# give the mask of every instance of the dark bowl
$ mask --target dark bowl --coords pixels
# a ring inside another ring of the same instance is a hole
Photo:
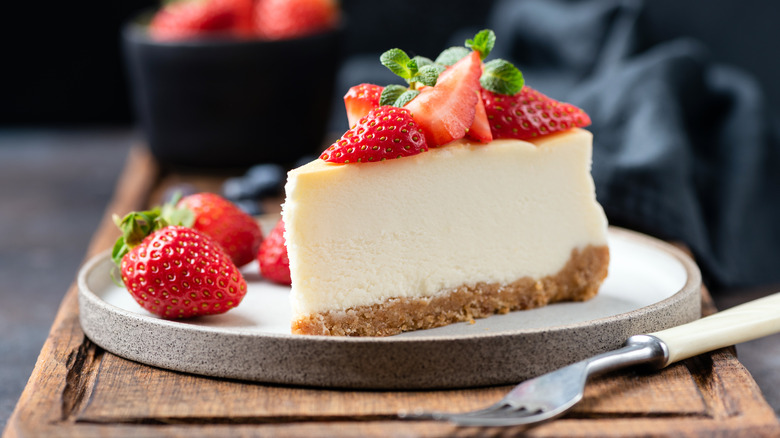
[[[156,41],[150,37],[144,25],[135,21],[126,25],[123,31],[123,46],[137,117],[153,154],[163,166],[201,168],[245,168],[258,163],[268,162],[289,165],[304,155],[316,154],[323,149],[339,54],[340,29],[296,39],[273,41],[251,40],[226,37],[169,42]]]

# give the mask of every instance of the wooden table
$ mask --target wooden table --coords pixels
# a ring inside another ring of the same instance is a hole
[[[184,437],[213,436],[511,436],[525,433],[529,436],[715,436],[780,436],[780,424],[749,373],[739,362],[732,347],[681,362],[656,373],[629,371],[598,378],[588,385],[583,401],[566,417],[529,430],[518,428],[461,428],[438,422],[400,422],[393,415],[400,410],[426,409],[464,411],[483,407],[501,398],[510,387],[433,391],[369,391],[329,390],[259,384],[195,376],[160,369],[125,360],[101,349],[84,336],[78,321],[77,287],[74,283],[67,292],[28,383],[3,433],[4,438],[44,436],[86,437],[97,436],[171,436]],[[133,149],[105,216],[90,245],[87,258],[111,246],[118,234],[109,217],[159,202],[162,191],[171,184],[188,181],[203,190],[215,190],[221,182],[221,177],[161,172],[144,147]],[[701,290],[705,315],[716,311],[707,290]]]

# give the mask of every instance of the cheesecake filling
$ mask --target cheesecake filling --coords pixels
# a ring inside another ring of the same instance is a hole
[[[291,298],[295,332],[314,333],[298,327],[315,326],[328,314],[331,320],[341,313],[368,316],[365,309],[379,309],[391,302],[414,306],[441,300],[465,302],[463,296],[485,296],[485,290],[501,291],[518,282],[533,285],[524,296],[546,278],[559,277],[572,264],[583,264],[578,259],[609,260],[606,245],[606,218],[596,199],[590,170],[592,136],[587,130],[576,129],[542,138],[532,143],[516,140],[498,140],[486,145],[458,141],[412,157],[378,163],[335,165],[318,160],[289,172],[283,211],[292,280]],[[593,295],[604,276],[592,274],[593,283],[579,300]],[[492,312],[527,307],[499,305]],[[545,300],[534,298],[531,302],[556,300],[557,292]],[[460,311],[464,315],[485,316],[478,312]],[[336,330],[333,334],[353,334]],[[434,315],[425,318],[450,318]]]

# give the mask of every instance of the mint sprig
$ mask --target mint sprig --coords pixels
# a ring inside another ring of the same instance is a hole
[[[385,51],[380,57],[380,62],[395,74],[408,81],[412,78],[417,71],[417,64],[411,60],[407,54],[403,50],[396,48]]]
[[[490,53],[494,47],[496,38],[494,32],[488,28],[477,33],[473,39],[466,39],[465,46],[480,53],[481,60],[484,60]]]
[[[434,87],[440,73],[446,69],[446,66],[436,64],[435,62],[426,57],[418,56],[411,58],[402,50],[395,48],[384,52],[380,57],[380,62],[394,73],[402,78],[409,84],[409,88],[413,90],[417,89],[417,84],[421,84]]]
[[[394,106],[399,108],[404,106],[418,95],[420,94],[420,90],[407,90],[397,98],[393,105]]]
[[[480,31],[471,39],[466,40],[464,46],[450,47],[439,54],[435,60],[420,56],[410,58],[406,52],[397,48],[391,49],[383,53],[380,57],[380,62],[394,73],[405,80],[408,86],[396,85],[389,85],[385,87],[380,98],[380,105],[389,105],[401,107],[416,97],[419,93],[418,89],[420,85],[435,86],[441,73],[448,67],[453,65],[473,51],[478,52],[481,60],[485,60],[491,53],[495,45],[496,37],[494,32],[488,28]],[[519,92],[524,85],[523,75],[516,67],[509,62],[501,59],[495,59],[483,64],[483,72],[480,78],[480,83],[483,88],[498,94],[513,95]]]
[[[496,93],[506,95],[513,95],[519,92],[524,85],[524,79],[522,73],[512,64],[502,59],[495,59],[484,64],[483,68],[483,72],[480,78],[480,83],[483,88]]]
[[[382,106],[389,105],[394,106],[394,104],[399,97],[409,89],[401,85],[393,84],[389,85],[385,86],[380,96],[379,105]]]
[[[469,54],[471,52],[468,48],[461,46],[456,46],[443,50],[436,59],[434,63],[445,66],[449,66],[453,65],[458,61]]]

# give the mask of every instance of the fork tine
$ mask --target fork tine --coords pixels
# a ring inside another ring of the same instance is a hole
[[[448,421],[464,426],[510,426],[529,425],[544,421],[550,418],[542,413],[524,411],[525,415],[499,416],[492,416],[488,417],[482,416],[477,417],[461,415],[454,415],[444,418]]]
[[[460,413],[455,415],[459,416],[480,417],[489,417],[495,415],[504,415],[511,412],[518,411],[517,407],[503,400],[487,408],[475,411]]]
[[[503,400],[500,401],[486,408],[479,410],[461,413],[455,414],[454,415],[474,416],[478,416],[483,415],[500,412],[511,406],[512,405]]]

